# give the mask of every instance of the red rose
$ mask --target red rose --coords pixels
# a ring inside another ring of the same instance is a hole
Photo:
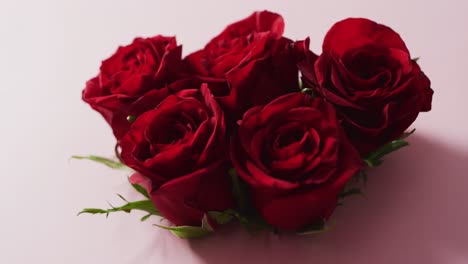
[[[138,115],[154,107],[168,95],[167,84],[174,80],[173,72],[181,61],[181,46],[177,46],[175,38],[171,37],[156,36],[151,38],[137,38],[129,45],[118,49],[114,55],[102,62],[99,75],[87,82],[86,87],[83,91],[83,100],[102,115],[112,128],[117,139],[121,138],[129,128],[131,123],[126,120],[129,115]]]
[[[348,137],[361,154],[366,154],[377,149],[386,143],[400,136],[414,121],[420,112],[430,110],[433,91],[430,87],[430,82],[415,61],[411,59],[410,54],[405,44],[398,34],[388,27],[366,19],[350,18],[337,23],[331,28],[324,39],[323,48],[323,54],[315,61],[315,55],[305,49],[303,45],[298,46],[306,59],[299,63],[299,68],[302,73],[305,84],[334,105],[343,121],[343,126]]]
[[[240,177],[248,183],[255,206],[266,221],[273,226],[284,229],[297,229],[313,223],[318,220],[329,217],[335,208],[338,197],[346,182],[362,168],[362,162],[359,155],[346,139],[337,119],[333,107],[321,99],[314,99],[310,96],[302,93],[292,93],[276,99],[265,106],[257,106],[247,111],[242,120],[237,134],[234,138],[231,145],[231,157],[235,168]]]
[[[230,181],[227,175],[229,163],[224,115],[208,88],[205,84],[199,89],[188,89],[169,96],[154,109],[143,114],[137,118],[126,135],[120,140],[121,150],[121,157],[125,164],[148,178],[151,182],[150,197],[161,214],[176,225],[199,225],[204,213],[208,211],[222,211],[231,207],[232,203],[230,188]]]
[[[245,19],[230,25],[219,35],[213,39],[202,49],[187,56],[184,60],[192,76],[202,82],[210,83],[210,88],[221,104],[231,114],[240,118],[242,113],[252,106],[264,104],[286,93],[298,90],[298,70],[293,56],[292,41],[282,36],[284,28],[284,21],[280,15],[266,11],[255,13]]]

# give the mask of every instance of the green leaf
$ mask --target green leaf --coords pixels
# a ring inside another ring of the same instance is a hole
[[[118,194],[116,195],[123,200],[123,201],[128,203],[128,202],[122,195]]]
[[[147,198],[150,198],[149,195],[145,189],[141,186],[137,184],[131,184],[135,190]]]
[[[252,233],[267,229],[268,230],[273,230],[271,226],[267,224],[264,220],[255,209],[250,205],[249,200],[248,186],[239,178],[236,171],[233,168],[229,170],[229,174],[231,178],[233,189],[232,188],[233,195],[238,205],[238,210],[228,210],[225,214],[230,214],[239,221],[242,226],[247,232]]]
[[[73,159],[84,160],[90,160],[95,162],[100,163],[104,165],[113,169],[130,170],[127,166],[117,161],[103,157],[91,155],[89,156],[74,156],[70,157]]]
[[[140,200],[142,201],[129,202],[126,204],[122,206],[118,207],[114,207],[111,205],[111,209],[86,208],[79,212],[78,215],[85,213],[92,214],[104,214],[108,215],[109,213],[118,212],[124,212],[129,213],[133,210],[138,210],[146,212],[153,215],[157,215],[160,216],[160,212],[156,209],[151,200]]]
[[[189,226],[180,226],[170,227],[166,226],[158,225],[155,224],[155,226],[171,231],[172,233],[178,237],[183,239],[198,238],[206,236],[212,233],[212,231],[205,229],[201,227]]]
[[[262,230],[273,230],[271,226],[268,225],[258,213],[252,211],[248,214],[244,213],[240,213],[233,209],[229,209],[223,212],[211,211],[207,213],[216,223],[221,225],[226,224],[233,220],[233,219],[237,219],[241,225],[247,232],[252,234]]]
[[[400,137],[399,139],[401,140],[407,138],[411,135],[416,131],[416,129],[412,129],[412,130],[408,132],[404,132]]]
[[[95,208],[86,208],[82,210],[78,215],[83,214],[81,213],[96,214],[107,214],[108,212],[108,210],[101,209]]]
[[[392,141],[389,143],[385,145],[376,151],[369,154],[363,159],[369,168],[370,167],[374,167],[379,165],[383,162],[382,157],[383,157],[401,148],[409,145],[408,141],[403,140],[405,139],[414,133],[415,129],[412,130],[412,131],[404,133],[397,139]]]
[[[367,156],[364,160],[369,167],[374,167],[379,165],[384,162],[381,158],[388,154],[397,150],[401,148],[409,145],[409,143],[403,140],[394,140],[375,152],[372,153]]]
[[[146,221],[147,219],[153,215],[154,214],[148,214],[144,216],[139,220],[142,222]]]
[[[247,188],[239,178],[234,168],[231,168],[228,172],[231,178],[232,184],[232,188],[233,195],[236,200],[240,210],[245,210],[245,207],[246,209],[248,205],[247,196],[248,198],[248,193]]]
[[[149,199],[150,199],[150,197],[145,188],[138,184],[133,184],[130,182],[130,178],[128,178],[129,181],[132,186],[136,191],[144,196]]]
[[[199,238],[212,234],[214,231],[213,227],[209,224],[208,219],[208,215],[207,217],[206,213],[202,219],[201,227],[193,226],[175,226],[171,227],[160,225],[155,224],[153,225],[170,231],[175,235],[180,238],[184,239]]]
[[[327,224],[327,222],[323,219],[311,225],[301,229],[296,232],[297,234],[302,235],[310,235],[322,233],[326,232],[331,230],[333,226],[332,224]]]
[[[210,230],[208,231],[214,232],[214,229],[209,223],[207,214],[205,214],[202,219],[202,221],[201,228],[206,230]]]
[[[229,223],[234,217],[232,210],[227,210],[223,212],[212,211],[208,212],[208,215],[218,224],[223,225]]]
[[[231,210],[232,214],[239,222],[244,229],[250,234],[254,234],[259,232],[263,230],[267,230],[272,231],[275,229],[265,222],[265,221],[256,210],[251,209],[250,212],[246,213],[240,213],[234,210]]]
[[[350,196],[360,195],[364,195],[360,188],[355,187],[348,190],[342,192],[339,196],[339,198],[343,199]]]

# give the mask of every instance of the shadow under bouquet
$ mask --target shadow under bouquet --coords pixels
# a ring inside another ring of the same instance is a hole
[[[348,18],[333,25],[324,38],[321,56],[309,50],[309,38],[296,42],[283,36],[284,22],[280,15],[263,10],[232,24],[201,49],[182,58],[182,47],[176,43],[175,37],[158,36],[147,38],[136,38],[130,45],[119,47],[111,57],[103,61],[98,75],[88,81],[82,95],[83,100],[103,116],[110,126],[117,141],[115,152],[118,160],[94,156],[74,156],[79,159],[90,159],[116,169],[131,169],[130,184],[145,198],[115,207],[108,209],[86,208],[80,213],[105,214],[138,210],[148,213],[141,220],[156,216],[167,219],[170,225],[156,225],[182,238],[195,238],[207,235],[231,221],[237,221],[249,231],[268,230],[275,232],[317,233],[328,229],[331,215],[347,196],[359,194],[366,179],[365,170],[380,164],[384,156],[409,144],[404,139],[414,131],[405,132],[421,112],[430,111],[433,91],[427,78],[399,35],[389,27],[361,18]]]

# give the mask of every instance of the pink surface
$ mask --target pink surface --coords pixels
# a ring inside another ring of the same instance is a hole
[[[50,264],[107,263],[348,263],[418,263],[437,264],[468,263],[468,202],[466,191],[468,184],[468,138],[466,73],[468,68],[468,37],[466,33],[468,4],[464,1],[380,1],[370,0],[348,1],[207,1],[92,0],[72,1],[45,0],[41,1],[3,1],[0,5],[0,56],[1,140],[0,163],[3,174],[0,189],[0,263],[46,263]],[[432,81],[435,92],[432,112],[421,115],[414,125],[418,130],[410,139],[412,146],[388,157],[382,166],[369,172],[370,179],[366,191],[366,198],[357,197],[350,200],[335,213],[336,227],[328,233],[309,237],[262,235],[251,237],[236,227],[226,229],[212,237],[190,242],[175,238],[169,233],[152,226],[151,222],[158,223],[157,218],[145,223],[138,222],[140,214],[101,216],[75,216],[82,207],[107,207],[106,199],[116,205],[120,202],[114,193],[119,193],[130,199],[139,198],[129,189],[124,173],[112,171],[99,165],[82,161],[67,161],[72,154],[93,154],[112,156],[114,141],[110,130],[100,116],[79,100],[86,80],[97,72],[100,60],[111,54],[119,44],[129,43],[136,35],[176,34],[180,43],[184,43],[184,54],[199,48],[227,24],[262,8],[282,13],[286,22],[286,36],[297,40],[311,35],[312,48],[318,53],[325,32],[335,21],[352,16],[367,17],[392,27],[402,35],[414,57],[421,57],[420,64]]]

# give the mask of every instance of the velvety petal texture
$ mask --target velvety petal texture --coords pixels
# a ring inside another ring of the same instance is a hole
[[[246,18],[230,25],[222,32],[208,43],[204,48],[189,55],[184,60],[184,64],[187,70],[189,78],[210,84],[210,88],[219,101],[221,105],[226,111],[229,120],[235,120],[242,117],[243,112],[252,106],[264,104],[277,97],[290,92],[298,91],[298,72],[292,48],[293,41],[282,36],[284,28],[284,22],[282,16],[267,11],[257,12]]]
[[[129,128],[131,124],[126,120],[129,115],[138,115],[156,106],[166,97],[169,92],[166,88],[167,84],[175,81],[178,69],[181,65],[181,46],[177,46],[175,37],[156,36],[151,38],[136,38],[132,44],[121,47],[109,58],[103,61],[98,76],[88,81],[82,95],[84,101],[101,114],[111,127],[117,139],[122,138]]]
[[[210,211],[222,212],[230,209],[238,210],[237,220],[250,221],[255,208],[268,224],[278,229],[295,230],[306,228],[330,217],[347,182],[364,168],[363,157],[399,137],[414,121],[421,112],[431,110],[433,92],[430,81],[410,54],[402,38],[390,28],[364,18],[348,18],[333,25],[324,38],[322,54],[316,55],[309,48],[310,38],[295,42],[283,36],[285,25],[281,15],[262,10],[229,25],[202,48],[182,58],[182,47],[177,45],[175,37],[158,36],[147,38],[136,38],[130,45],[119,47],[112,56],[102,62],[99,73],[87,82],[82,94],[83,100],[100,113],[111,127],[121,151],[118,156],[125,165],[135,170],[130,182],[143,186],[161,215],[177,226],[185,225],[200,226],[203,218]],[[234,204],[233,187],[228,172],[234,168],[249,192],[247,210]],[[209,221],[216,222],[216,214],[211,214]],[[232,217],[232,210],[220,217]]]
[[[247,111],[240,122],[238,132],[231,144],[231,156],[234,166],[240,177],[248,183],[256,207],[268,223],[276,227],[284,229],[298,229],[323,218],[328,218],[336,205],[338,196],[347,181],[361,169],[363,165],[359,155],[347,140],[340,126],[333,107],[322,99],[315,98],[303,93],[292,93],[280,97],[265,105],[252,108]]]
[[[303,83],[335,106],[347,135],[353,144],[362,155],[366,155],[398,137],[412,124],[420,112],[430,111],[433,91],[430,87],[430,81],[422,71],[416,61],[412,60],[405,44],[398,34],[388,27],[363,18],[350,18],[336,23],[328,32],[323,43],[323,53],[318,57],[305,49],[307,42],[297,42],[295,48],[302,57],[297,63],[302,75]]]
[[[121,157],[125,164],[134,169],[151,182],[150,195],[156,207],[162,215],[176,225],[199,225],[204,213],[208,211],[222,211],[232,207],[232,199],[230,189],[230,181],[227,174],[229,164],[227,150],[227,141],[224,115],[207,86],[203,85],[200,89],[187,89],[169,96],[158,105],[155,109],[148,111],[137,118],[126,135],[121,140]]]

